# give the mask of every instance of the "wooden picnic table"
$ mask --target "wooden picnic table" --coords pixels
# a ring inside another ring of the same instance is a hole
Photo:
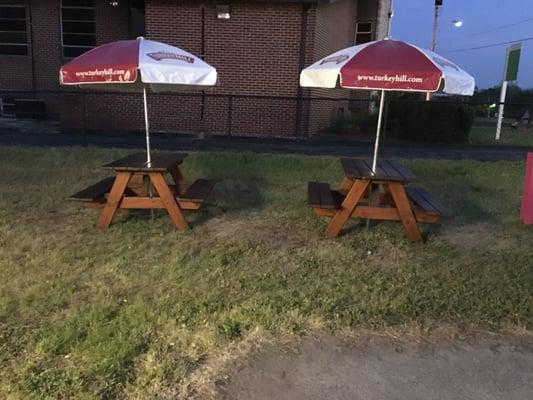
[[[329,237],[336,237],[350,217],[374,220],[381,220],[402,221],[407,237],[412,241],[421,241],[422,237],[418,223],[436,223],[442,215],[446,213],[445,207],[439,202],[432,198],[428,192],[421,188],[406,186],[416,180],[416,176],[408,169],[397,161],[385,160],[378,161],[375,173],[373,173],[370,162],[366,160],[346,158],[341,158],[341,164],[345,175],[338,190],[331,191],[328,183],[309,182],[308,189],[309,204],[318,215],[332,217],[325,234]]]
[[[70,199],[82,201],[90,208],[98,207],[102,209],[96,227],[103,229],[109,227],[118,209],[166,209],[176,228],[181,229],[189,227],[182,210],[196,210],[201,207],[214,185],[214,181],[205,179],[199,179],[189,186],[181,173],[180,166],[188,154],[182,153],[156,153],[152,155],[151,162],[148,166],[145,153],[135,153],[105,165],[102,168],[114,171],[115,176],[106,178],[95,184],[71,196]],[[166,175],[170,175],[173,183],[169,184],[166,179]]]

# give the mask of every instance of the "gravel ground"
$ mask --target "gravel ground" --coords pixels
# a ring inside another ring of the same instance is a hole
[[[244,400],[305,400],[394,400],[416,399],[425,400],[449,399],[496,400],[518,400],[533,399],[533,343],[518,343],[514,340],[502,339],[481,340],[473,344],[462,342],[450,342],[435,344],[402,344],[380,341],[356,347],[352,347],[330,339],[310,339],[301,344],[295,351],[285,352],[278,349],[271,349],[251,357],[247,362],[229,376],[227,384],[223,387],[221,397],[225,399]]]

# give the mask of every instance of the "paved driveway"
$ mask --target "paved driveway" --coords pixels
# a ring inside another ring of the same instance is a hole
[[[522,400],[533,399],[533,347],[526,343],[513,343],[503,340],[484,340],[473,345],[460,342],[450,342],[438,344],[396,344],[388,342],[376,342],[352,348],[334,340],[306,340],[295,352],[284,352],[277,350],[270,350],[252,357],[243,368],[230,375],[229,382],[223,390],[224,398],[239,400],[334,400],[435,400],[439,399],[460,400]]]

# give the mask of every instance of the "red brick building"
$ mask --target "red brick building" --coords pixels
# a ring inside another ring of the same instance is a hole
[[[179,94],[152,94],[149,99],[151,122],[154,130],[180,132],[203,132],[217,134],[289,136],[311,134],[330,124],[344,104],[334,101],[307,100],[309,96],[347,97],[350,93],[340,89],[331,91],[300,89],[298,83],[299,71],[316,60],[338,49],[384,36],[391,0],[196,1],[148,0],[0,0],[0,90],[5,98],[32,96],[44,99],[48,112],[58,117],[65,126],[105,129],[139,129],[143,126],[141,96],[133,94],[100,93],[60,88],[58,84],[59,67],[73,57],[97,45],[111,41],[136,37],[140,35],[177,46],[202,57],[218,69],[220,85],[208,91]],[[29,91],[21,94],[5,94],[8,90]]]

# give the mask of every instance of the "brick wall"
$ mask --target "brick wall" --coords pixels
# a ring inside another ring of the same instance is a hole
[[[258,96],[348,96],[342,89],[325,91],[301,89],[298,85],[300,68],[308,65],[325,55],[353,43],[357,4],[357,0],[339,0],[328,5],[287,3],[245,2],[231,3],[231,20],[218,20],[214,3],[202,3],[198,1],[146,0],[146,37],[172,44],[199,55],[218,69],[220,84],[212,89],[192,95],[149,95],[149,106],[152,130],[202,132],[242,135],[282,135],[307,134],[329,125],[341,106],[338,102],[324,101],[314,103],[300,102],[294,99],[265,99]],[[28,0],[33,19],[33,46],[35,67],[33,76],[31,57],[0,57],[0,89],[31,89],[34,80],[36,90],[58,90],[58,72],[61,65],[69,60],[62,58],[60,30],[60,0]],[[137,94],[102,94],[80,91],[80,95],[55,96],[51,104],[61,115],[66,126],[84,125],[88,128],[141,129],[144,124],[141,96]],[[108,0],[96,0],[96,35],[98,44],[129,37],[129,19],[127,2],[119,0],[119,7],[111,7]],[[221,95],[234,95],[232,100]],[[301,42],[305,49],[301,55]],[[230,116],[230,102],[233,110]]]
[[[298,89],[301,15],[301,6],[293,3],[279,4],[237,3],[231,5],[231,20],[218,20],[214,6],[206,6],[194,1],[177,3],[169,0],[147,0],[146,5],[146,37],[180,47],[196,55],[203,55],[205,60],[217,68],[220,80],[218,86],[207,90],[205,97],[198,90],[194,96],[151,94],[148,99],[151,127],[154,131],[206,132],[220,134],[251,135],[264,136],[295,135],[297,103],[294,99],[264,99],[257,96],[297,96]],[[142,104],[134,101],[130,95],[103,95],[86,96],[87,115],[97,115],[88,119],[88,128],[100,128],[106,126],[129,129],[141,129],[144,122],[142,118]],[[230,101],[228,97],[217,97],[212,95],[236,95],[231,101],[232,110],[230,115]],[[202,17],[204,29],[204,39],[202,44]],[[111,41],[117,38],[107,37]],[[244,98],[238,96],[256,96]]]
[[[172,44],[198,55],[203,55],[205,61],[217,67],[220,85],[207,91],[209,103],[204,103],[203,114],[196,98],[168,98],[164,108],[153,107],[153,114],[158,121],[168,120],[168,127],[190,131],[206,131],[214,133],[227,133],[229,117],[229,99],[210,98],[208,94],[222,94],[276,96],[296,96],[298,88],[299,60],[299,43],[301,16],[301,6],[290,3],[277,4],[243,3],[232,3],[230,20],[217,20],[215,7],[192,2],[177,3],[167,0],[146,2],[146,25],[148,38]],[[294,134],[296,114],[296,101],[270,100],[254,98],[245,99],[237,97],[232,101],[231,131],[238,135],[281,135]],[[172,111],[168,112],[169,100],[172,104]],[[202,44],[202,17],[204,29]],[[215,107],[216,112],[211,112],[210,107]]]
[[[118,1],[118,6],[115,7],[111,6],[109,0],[95,0],[95,9],[96,17],[95,21],[96,39],[97,46],[108,42],[129,38],[129,16],[128,1]]]
[[[35,69],[34,72],[35,75],[36,89],[59,89],[58,75],[59,69],[63,62],[61,46],[60,27],[59,23],[60,19],[60,4],[59,0],[31,0],[31,4],[34,36],[32,45]]]
[[[357,1],[347,0],[340,0],[317,8],[316,15],[315,29],[313,48],[313,62],[318,60],[338,50],[354,45],[355,23],[357,16],[357,6],[359,2],[369,0],[361,0]],[[309,108],[309,119],[308,132],[312,134],[323,128],[330,126],[338,115],[344,110],[348,108],[348,104],[344,102],[323,100],[310,101]],[[345,98],[350,96],[350,91],[343,89],[313,89],[308,92],[311,97],[316,97]]]

